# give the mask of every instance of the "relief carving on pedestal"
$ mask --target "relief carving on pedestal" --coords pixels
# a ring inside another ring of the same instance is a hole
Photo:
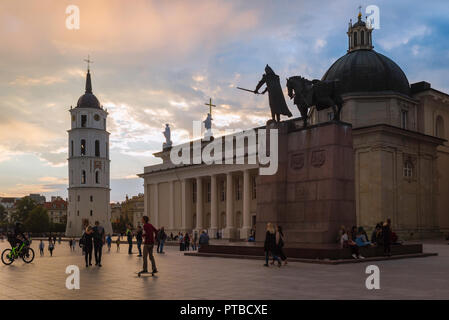
[[[311,158],[311,162],[312,166],[316,167],[320,167],[325,163],[326,157],[325,150],[316,150],[312,152]]]
[[[296,153],[291,155],[290,164],[291,168],[295,170],[299,170],[303,168],[305,163],[305,158],[304,153]]]

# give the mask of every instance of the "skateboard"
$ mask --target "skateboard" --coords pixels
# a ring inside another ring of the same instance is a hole
[[[139,276],[137,277],[141,277],[141,275],[149,275],[154,276],[154,273],[152,272],[137,272],[135,273]]]

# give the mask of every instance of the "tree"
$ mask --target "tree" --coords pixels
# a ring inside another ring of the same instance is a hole
[[[26,231],[35,233],[39,233],[48,232],[50,229],[50,220],[46,209],[40,206],[37,206],[29,213],[27,218],[24,223],[25,229]]]
[[[0,223],[4,222],[6,220],[7,216],[6,210],[3,205],[0,204]]]
[[[14,215],[13,216],[14,220],[22,222],[26,221],[30,212],[36,208],[36,204],[34,200],[33,200],[28,196],[26,196],[19,200],[16,204],[16,211]]]

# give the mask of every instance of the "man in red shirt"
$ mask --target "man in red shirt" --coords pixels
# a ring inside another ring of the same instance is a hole
[[[155,260],[153,254],[153,249],[155,236],[158,231],[153,225],[149,223],[149,219],[147,215],[142,217],[143,229],[144,244],[143,253],[143,270],[140,272],[148,272],[147,257],[149,255],[152,266],[152,273],[158,273],[156,266]]]

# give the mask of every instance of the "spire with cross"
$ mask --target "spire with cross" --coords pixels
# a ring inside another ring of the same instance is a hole
[[[91,60],[90,61],[90,56],[89,54],[87,59],[84,59],[84,60],[87,64],[87,69],[89,73],[90,68],[90,64],[94,62]]]
[[[210,108],[209,113],[212,118],[212,107],[216,107],[216,105],[212,104],[212,100],[210,97],[209,103],[205,103],[205,105],[209,106],[209,110]]]

